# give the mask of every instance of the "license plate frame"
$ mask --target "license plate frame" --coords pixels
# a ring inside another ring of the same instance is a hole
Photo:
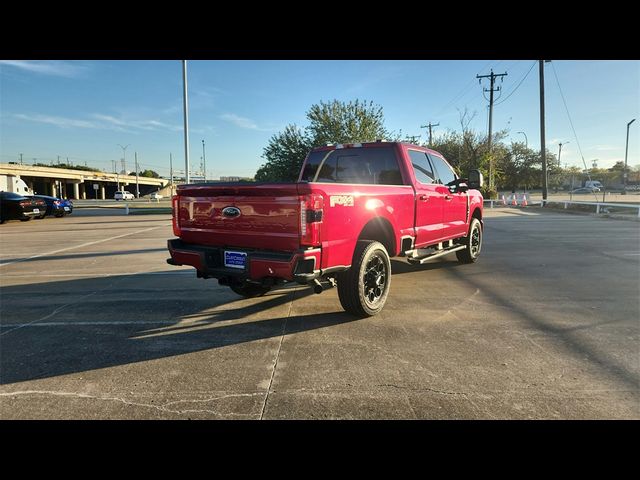
[[[224,255],[224,266],[228,268],[242,269],[243,271],[246,267],[247,252],[224,250],[223,257]]]

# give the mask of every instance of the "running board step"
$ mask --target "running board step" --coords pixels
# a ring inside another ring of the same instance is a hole
[[[439,250],[438,249],[435,253],[420,257],[407,257],[407,262],[414,264],[423,264],[428,261],[445,255],[451,253],[466,249],[466,245],[460,245],[455,247]]]

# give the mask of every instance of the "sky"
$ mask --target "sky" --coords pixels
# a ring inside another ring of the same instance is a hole
[[[204,139],[207,178],[226,176],[252,177],[263,162],[262,153],[270,138],[289,124],[307,126],[306,111],[318,101],[368,99],[383,107],[387,129],[426,140],[429,132],[420,126],[439,123],[433,135],[460,129],[460,113],[466,109],[473,117],[470,127],[480,132],[487,132],[488,102],[481,91],[489,86],[486,78],[480,85],[476,74],[507,73],[496,85],[502,88],[496,95],[493,117],[493,131],[509,129],[508,141],[526,141],[531,148],[540,149],[539,85],[538,62],[532,60],[401,60],[306,60],[242,60],[188,61],[189,124],[191,175],[199,175]],[[141,170],[148,168],[168,177],[171,153],[175,175],[185,170],[182,93],[182,63],[176,60],[158,61],[32,61],[0,60],[0,162],[19,161],[21,153],[24,163],[65,161],[111,171],[115,160],[120,171],[124,154],[127,170],[133,170],[135,154]],[[546,146],[557,155],[559,142],[563,142],[561,164],[571,166],[586,166],[610,167],[617,161],[624,161],[627,122],[639,118],[630,128],[628,165],[640,165],[640,61],[578,61],[556,60],[545,64]]]

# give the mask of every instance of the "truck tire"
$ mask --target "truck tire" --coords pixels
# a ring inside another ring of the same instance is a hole
[[[241,285],[231,285],[230,287],[233,292],[237,294],[246,298],[252,298],[261,296],[267,293],[271,288],[260,285],[250,283],[246,283]]]
[[[389,292],[391,277],[391,268],[389,256],[385,248],[380,242],[365,240],[357,243],[351,268],[338,274],[338,294],[341,304],[346,311],[359,317],[373,316],[380,312],[383,308]]]
[[[468,264],[476,262],[480,254],[482,243],[482,227],[479,220],[476,218],[472,218],[467,237],[463,237],[461,244],[466,245],[467,248],[456,252],[456,256],[459,262],[464,264]]]

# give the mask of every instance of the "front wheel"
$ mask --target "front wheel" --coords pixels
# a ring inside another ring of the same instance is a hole
[[[235,293],[246,298],[252,298],[261,296],[267,293],[271,288],[265,286],[249,283],[245,283],[241,285],[230,285],[231,290]]]
[[[469,234],[463,240],[462,244],[467,247],[463,250],[457,251],[456,254],[457,258],[460,263],[467,264],[476,262],[479,257],[482,245],[482,227],[479,220],[477,218],[473,218],[469,228]]]
[[[341,304],[346,311],[360,317],[373,316],[380,312],[383,308],[389,292],[391,277],[391,268],[389,256],[385,247],[377,241],[359,241],[356,247],[351,268],[338,274],[338,294]]]

